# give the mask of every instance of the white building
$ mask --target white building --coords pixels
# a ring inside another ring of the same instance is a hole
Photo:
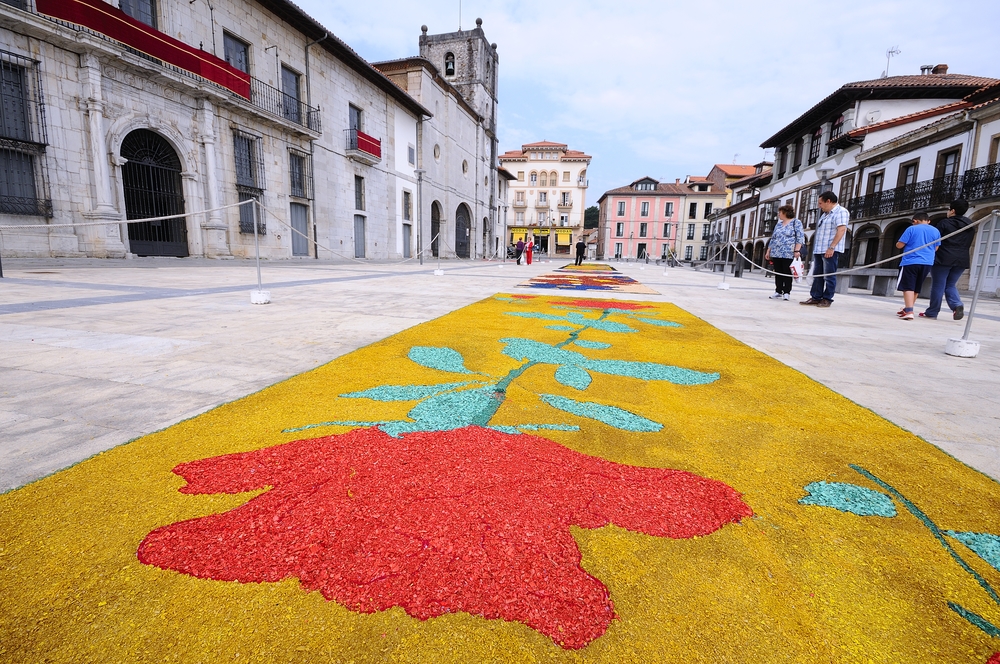
[[[424,218],[428,238],[436,202],[445,255],[480,254],[482,242],[474,232],[477,218],[490,218],[492,207],[481,180],[496,180],[482,113],[458,113],[451,83],[430,77],[418,98],[394,83],[292,3],[276,0],[218,0],[213,4],[175,0],[121,0],[120,7],[102,0],[13,0],[0,3],[4,110],[0,141],[0,223],[27,227],[3,232],[4,255],[118,257],[131,254],[216,257],[253,255],[255,228],[263,257],[404,258],[415,252],[414,220]],[[480,26],[473,31],[421,37],[466,48],[470,39],[486,43]],[[426,169],[424,210],[416,209],[418,163]],[[487,46],[494,106],[488,122],[495,123],[496,52]],[[126,224],[122,221],[191,212],[179,220]],[[262,213],[250,206],[219,208],[250,199],[260,201]],[[438,102],[440,116],[430,109],[432,98]],[[434,192],[449,191],[446,201]],[[437,158],[440,168],[426,168]]]
[[[773,174],[750,183],[759,189],[757,209],[745,211],[752,223],[736,225],[729,215],[729,236],[737,248],[760,265],[779,205],[793,205],[807,228],[807,254],[811,254],[811,237],[818,215],[818,194],[832,189],[852,214],[847,250],[841,260],[842,267],[868,264],[901,253],[894,245],[916,211],[925,211],[937,219],[946,213],[950,200],[965,196],[973,206],[968,216],[975,220],[989,213],[998,200],[996,167],[991,167],[990,142],[1000,133],[997,124],[999,88],[997,79],[949,73],[946,65],[924,67],[919,75],[898,76],[846,84],[794,120],[761,145],[776,150]],[[844,282],[856,287],[872,288],[874,274],[859,274]],[[891,270],[897,266],[891,261],[878,267]]]
[[[522,145],[521,150],[509,151],[499,156],[500,165],[517,177],[510,182],[507,202],[514,215],[513,223],[509,222],[507,243],[533,236],[537,252],[552,254],[570,254],[574,245],[584,234],[584,212],[586,207],[587,171],[592,157],[579,151],[568,149],[566,144],[543,141]]]

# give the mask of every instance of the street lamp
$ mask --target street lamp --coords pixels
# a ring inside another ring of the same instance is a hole
[[[417,248],[419,259],[419,264],[423,266],[423,254],[422,231],[423,227],[422,216],[423,209],[422,204],[422,187],[423,175],[427,172],[423,169],[415,169],[414,172],[417,176],[418,192],[418,229]]]

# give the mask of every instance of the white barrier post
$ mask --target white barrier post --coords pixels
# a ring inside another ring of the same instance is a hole
[[[256,291],[251,292],[251,304],[255,304],[262,305],[270,302],[270,295],[269,291],[262,291],[259,248],[259,241],[258,237],[259,233],[258,212],[262,218],[263,209],[257,211],[256,206],[261,204],[255,199],[250,199],[254,202],[252,208],[254,215],[253,221],[254,227],[255,248],[256,258],[256,264],[258,287]]]
[[[982,262],[980,266],[976,284],[963,336],[959,339],[951,338],[946,342],[945,353],[952,356],[970,358],[977,357],[980,346],[979,342],[968,340],[976,307],[984,278],[989,266],[989,260],[995,232],[1000,221],[1000,210],[994,209],[991,216],[990,231],[984,249]],[[974,251],[974,257],[978,252]]]

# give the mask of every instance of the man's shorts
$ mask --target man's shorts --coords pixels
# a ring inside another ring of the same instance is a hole
[[[927,276],[930,274],[932,266],[924,264],[912,264],[901,267],[897,284],[897,290],[919,292]]]

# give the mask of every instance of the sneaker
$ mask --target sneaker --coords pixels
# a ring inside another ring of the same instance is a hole
[[[900,319],[905,320],[913,320],[914,318],[912,311],[911,312],[907,312],[900,316]]]
[[[786,293],[782,295],[782,299],[785,301],[789,301],[790,299],[790,294],[788,293]]]
[[[822,301],[823,300],[818,300],[811,297],[808,299],[799,303],[802,305],[819,305]]]
[[[776,300],[780,299],[782,298],[782,294],[776,292],[770,296],[769,295],[769,299]]]
[[[816,306],[820,308],[827,308],[831,306],[833,302],[830,300],[824,300],[826,299],[818,301],[816,305]]]
[[[929,316],[924,312],[922,312],[918,314],[919,319],[920,318],[924,318],[933,320],[937,318],[937,316]]]
[[[959,305],[953,312],[953,320],[961,320],[964,316],[964,305]]]

